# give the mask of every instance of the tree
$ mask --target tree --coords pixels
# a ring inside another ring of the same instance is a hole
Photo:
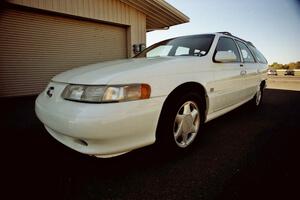
[[[289,69],[289,64],[284,64],[283,66],[282,64],[282,69]]]
[[[289,63],[288,65],[288,69],[295,69],[296,67],[296,63]]]
[[[300,61],[296,61],[298,62],[293,62],[286,64],[282,64],[275,62],[268,66],[271,68],[276,69],[300,69]]]
[[[297,61],[296,64],[295,69],[300,69],[300,61]]]
[[[277,64],[279,63],[275,62],[269,66],[272,68],[277,69],[282,69],[283,65],[281,64]]]

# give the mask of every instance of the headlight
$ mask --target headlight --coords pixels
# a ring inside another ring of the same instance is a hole
[[[62,94],[62,98],[69,100],[87,102],[114,102],[129,101],[142,99],[146,99],[150,98],[151,89],[149,85],[145,84],[130,84],[126,85],[104,86],[97,86],[75,85],[68,85],[64,90]]]

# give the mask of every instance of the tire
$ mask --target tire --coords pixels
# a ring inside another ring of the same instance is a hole
[[[182,95],[178,94],[167,100],[164,105],[162,111],[158,124],[157,133],[157,143],[160,149],[165,153],[174,153],[179,151],[183,152],[189,148],[199,134],[199,130],[202,125],[204,117],[202,108],[203,108],[200,95],[194,92],[189,92]]]
[[[261,106],[263,98],[263,87],[261,84],[255,95],[253,98],[251,103],[253,107],[258,108]]]

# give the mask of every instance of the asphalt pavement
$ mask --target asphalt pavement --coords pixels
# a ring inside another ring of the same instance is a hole
[[[3,191],[8,195],[5,199],[110,199],[297,199],[299,187],[299,177],[300,105],[300,92],[266,89],[264,95],[263,104],[259,110],[254,110],[248,103],[229,113],[206,124],[191,149],[186,153],[174,155],[166,155],[153,146],[146,147],[115,158],[107,159],[99,159],[78,153],[59,143],[48,134],[40,123],[20,129],[12,129],[4,131],[10,137],[1,140],[4,156],[2,160],[2,179]]]

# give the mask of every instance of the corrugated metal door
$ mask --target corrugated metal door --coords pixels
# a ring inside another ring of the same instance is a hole
[[[0,96],[15,96],[36,94],[42,91],[50,79],[57,74],[68,69],[84,65],[101,61],[123,58],[127,58],[126,28],[94,22],[58,16],[54,16],[46,14],[12,9],[8,9],[0,13]]]

